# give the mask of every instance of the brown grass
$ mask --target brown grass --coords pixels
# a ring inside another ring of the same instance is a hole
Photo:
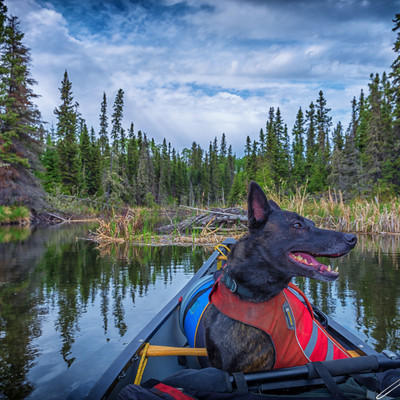
[[[362,199],[356,199],[349,202],[344,201],[341,192],[329,191],[325,197],[313,197],[306,194],[306,187],[301,187],[292,195],[287,195],[280,192],[273,192],[267,189],[265,190],[268,198],[273,200],[280,205],[282,209],[296,212],[314,221],[319,227],[347,232],[362,233],[383,233],[400,234],[400,202],[399,198],[393,198],[388,202],[382,202],[376,197],[370,200]],[[213,244],[221,242],[227,237],[240,238],[244,232],[239,226],[236,230],[225,230],[222,226],[215,228],[211,228],[212,220],[199,233],[183,234],[176,232],[170,235],[156,235],[152,224],[157,216],[151,210],[139,209],[131,209],[123,215],[116,215],[108,221],[99,220],[100,225],[96,232],[92,235],[92,239],[100,243],[122,243],[126,242],[157,245],[168,244]]]
[[[316,198],[306,194],[306,187],[301,187],[296,190],[295,194],[287,196],[279,192],[273,192],[266,190],[268,198],[272,199],[280,205],[284,209],[296,212],[314,221],[319,227],[338,230],[343,232],[366,233],[387,233],[400,234],[400,198],[394,197],[389,201],[384,202],[377,197],[370,199],[355,199],[345,203],[341,192],[329,191],[325,197],[320,197]]]

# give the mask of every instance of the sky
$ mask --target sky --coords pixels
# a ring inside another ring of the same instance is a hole
[[[223,132],[237,155],[242,156],[247,135],[257,141],[260,129],[264,129],[270,107],[279,108],[290,133],[299,108],[306,110],[311,102],[316,101],[319,91],[323,90],[334,126],[341,121],[346,128],[349,121],[352,97],[359,97],[361,89],[367,92],[370,74],[389,72],[396,55],[392,49],[397,34],[392,31],[394,15],[400,12],[400,0],[101,0],[5,0],[9,13],[19,18],[25,45],[30,48],[32,60],[31,75],[39,84],[33,88],[40,97],[36,102],[48,127],[58,122],[53,110],[60,105],[60,86],[66,69],[71,82],[74,99],[79,103],[79,111],[89,127],[99,131],[100,106],[104,91],[107,97],[109,123],[116,94],[121,87],[124,91],[124,111],[123,126],[126,130],[133,121],[136,133],[139,129],[160,144],[164,138],[180,152],[196,141],[204,150],[216,136],[219,143]]]

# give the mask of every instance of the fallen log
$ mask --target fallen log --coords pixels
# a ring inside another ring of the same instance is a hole
[[[245,230],[248,220],[246,210],[239,208],[231,208],[223,209],[221,208],[203,209],[185,206],[181,206],[181,207],[202,213],[198,215],[192,216],[178,223],[166,225],[158,228],[158,232],[162,234],[169,234],[175,231],[183,234],[192,232],[192,230],[205,229],[212,231],[223,228],[226,229],[230,229],[234,227],[238,230]]]

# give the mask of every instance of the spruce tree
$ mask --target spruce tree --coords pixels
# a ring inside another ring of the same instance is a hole
[[[363,189],[362,185],[362,181],[360,177],[360,171],[361,171],[359,162],[360,160],[355,140],[354,131],[350,125],[345,136],[345,143],[342,151],[339,150],[338,156],[342,155],[341,159],[335,160],[333,162],[340,163],[337,167],[338,175],[337,182],[335,186],[344,193],[345,197],[350,197],[358,193],[360,194]]]
[[[221,198],[224,206],[229,193],[230,187],[230,178],[228,169],[227,154],[227,146],[225,133],[222,134],[219,155],[218,159],[219,161],[218,163],[220,182]]]
[[[250,136],[246,136],[246,141],[244,153],[245,159],[245,172],[246,176],[249,181],[255,179],[254,173],[255,169],[255,165],[252,162],[255,160],[251,157],[252,153],[252,144]]]
[[[222,136],[221,140],[220,149],[219,155],[220,159],[224,159],[226,157],[227,153],[227,146],[225,133],[223,133]]]
[[[7,20],[7,24],[4,27],[6,7],[0,2],[0,29],[2,45],[0,64],[0,159],[6,163],[29,165],[27,159],[21,155],[25,152],[23,146],[33,140],[39,139],[38,128],[40,121],[40,114],[33,101],[37,96],[30,87],[38,83],[30,76],[30,51],[23,43],[24,34],[20,31],[18,18],[13,16]]]
[[[208,168],[209,180],[209,190],[210,198],[207,202],[218,202],[221,196],[221,180],[218,162],[219,161],[218,152],[218,141],[216,137],[215,137],[213,142],[210,142],[208,157],[209,164]]]
[[[200,180],[198,188],[192,188],[192,192],[196,194],[197,192],[197,198],[198,198],[197,202],[201,203],[203,205],[206,200],[207,207],[210,205],[211,189],[210,183],[211,185],[210,163],[209,154],[210,153],[204,152],[204,161],[202,156],[199,160],[201,165],[200,176]]]
[[[123,99],[124,93],[122,89],[119,89],[116,96],[113,107],[111,137],[111,146],[109,166],[109,170],[106,176],[108,177],[106,186],[106,198],[108,204],[112,190],[114,186],[114,192],[113,196],[115,200],[121,196],[121,191],[116,188],[123,188],[121,182],[124,178],[121,167],[119,151],[120,149],[120,139],[122,126],[123,110]]]
[[[80,132],[79,149],[80,175],[80,187],[82,191],[88,193],[89,189],[92,179],[91,172],[91,150],[92,152],[88,129],[86,123],[82,120]]]
[[[166,139],[164,138],[161,150],[160,165],[159,169],[158,192],[158,203],[164,206],[167,202],[168,196],[170,192],[170,160],[168,154]]]
[[[275,136],[275,142],[276,146],[275,153],[273,156],[274,161],[272,165],[273,165],[273,171],[275,184],[277,187],[281,185],[282,182],[287,181],[289,173],[289,166],[288,162],[289,158],[288,139],[287,126],[286,128],[281,114],[279,106],[276,111],[273,136]]]
[[[181,193],[178,185],[182,185],[183,184],[180,180],[181,178],[179,174],[180,174],[179,165],[179,154],[177,154],[175,149],[173,147],[171,157],[170,175],[171,193],[171,198],[177,201],[177,204],[180,204]],[[179,201],[178,199],[179,196]]]
[[[383,143],[383,130],[381,114],[381,98],[382,94],[380,84],[381,83],[379,74],[371,74],[370,78],[371,78],[369,85],[369,122],[367,132],[367,143],[365,151],[366,159],[366,165],[365,172],[367,183],[367,187],[370,192],[382,177],[382,154],[381,150]]]
[[[78,185],[78,147],[76,138],[77,118],[77,103],[74,104],[72,92],[72,85],[69,79],[67,71],[65,71],[60,90],[61,98],[61,105],[57,108],[54,111],[58,119],[57,126],[58,146],[60,165],[61,181],[67,192],[72,193]]]
[[[113,107],[112,121],[111,122],[112,126],[111,135],[112,145],[114,153],[118,153],[121,146],[121,137],[122,121],[123,115],[124,95],[124,91],[120,88],[117,93]]]
[[[266,150],[266,141],[263,129],[261,127],[259,134],[259,154],[262,158],[265,154]]]
[[[139,159],[139,150],[140,150],[139,146],[138,141],[135,136],[133,129],[133,122],[129,131],[129,136],[127,148],[127,177],[131,186],[135,191],[136,186],[136,182],[138,169]]]
[[[316,124],[317,138],[315,158],[311,169],[310,182],[310,190],[315,191],[320,191],[325,189],[327,185],[327,177],[329,173],[329,164],[328,162],[330,154],[329,137],[329,131],[332,123],[329,115],[330,109],[326,107],[326,103],[327,103],[322,91],[320,91],[319,96],[316,102],[316,118],[315,120]]]
[[[307,127],[306,132],[306,162],[305,169],[307,178],[310,178],[311,174],[311,170],[314,164],[316,155],[316,146],[315,142],[316,134],[316,121],[315,106],[313,102],[310,102],[309,108],[306,112],[306,123]]]
[[[329,134],[330,128],[332,124],[332,118],[328,115],[331,109],[326,107],[327,102],[321,89],[319,96],[316,102],[316,114],[317,136],[317,144],[318,142],[317,152],[321,154],[323,158],[329,156]]]
[[[4,39],[3,35],[4,35],[5,24],[7,19],[7,11],[8,11],[7,7],[4,3],[4,0],[0,0],[0,43],[3,43]]]
[[[99,138],[99,142],[101,153],[103,156],[108,155],[109,151],[108,127],[107,106],[107,101],[106,94],[107,93],[103,92],[103,99],[101,104],[100,117],[100,125]]]
[[[397,56],[391,66],[392,70],[390,74],[390,78],[392,79],[392,87],[394,102],[395,103],[394,116],[395,127],[397,132],[397,137],[400,136],[399,132],[400,128],[400,13],[396,13],[393,21],[395,25],[393,29],[394,32],[397,32],[396,41],[395,41],[393,49]]]
[[[150,157],[149,144],[146,138],[144,138],[141,148],[138,168],[137,183],[136,196],[136,200],[138,205],[150,206],[155,202],[154,196],[154,192],[153,188],[154,182],[154,178],[151,158]]]
[[[357,150],[359,167],[360,179],[359,183],[361,188],[365,186],[366,168],[365,170],[367,164],[366,159],[367,134],[370,116],[368,100],[365,97],[362,89],[359,98],[356,109],[357,115],[357,127],[355,133],[355,146]],[[354,107],[354,100],[352,104],[352,110]],[[354,113],[352,111],[352,116]]]
[[[225,171],[225,180],[226,196],[230,193],[231,185],[232,187],[233,183],[235,172],[235,155],[233,154],[232,145],[229,145],[227,156]]]
[[[281,127],[276,127],[276,122],[281,123],[280,117],[278,118],[275,117],[275,111],[273,107],[270,107],[269,112],[268,119],[266,125],[266,152],[265,157],[266,167],[269,172],[272,180],[276,185],[279,181],[278,172],[278,163],[280,150],[279,147],[279,131]]]
[[[60,171],[60,163],[59,156],[56,145],[56,140],[55,133],[53,125],[48,133],[47,132],[45,147],[40,159],[45,169],[45,171],[42,179],[44,188],[48,193],[52,193],[55,189],[61,182]]]
[[[382,182],[381,189],[385,189],[388,192],[399,192],[400,188],[400,171],[397,167],[400,165],[399,158],[400,154],[399,150],[400,142],[400,131],[396,126],[393,116],[395,115],[396,109],[393,87],[390,82],[385,72],[382,74],[381,87],[381,91],[382,95],[381,100],[381,117],[382,131],[381,133],[383,142],[381,150],[382,154]]]
[[[304,144],[305,124],[303,111],[300,106],[299,112],[298,111],[292,133],[293,139],[292,149],[293,159],[292,178],[296,186],[301,185],[305,183],[305,148]]]
[[[282,156],[281,161],[282,165],[280,175],[280,179],[282,182],[289,183],[291,178],[291,170],[292,168],[290,152],[290,141],[289,137],[287,124],[285,124],[284,127],[282,139]]]
[[[101,177],[102,172],[101,165],[101,150],[99,140],[96,140],[94,128],[92,126],[90,137],[90,157],[88,166],[90,173],[90,177],[87,190],[89,195],[102,194]]]
[[[231,189],[229,195],[228,200],[228,204],[232,206],[245,202],[247,188],[246,187],[246,178],[245,171],[241,170],[240,170],[236,172]]]
[[[333,131],[333,148],[330,160],[331,169],[328,177],[327,182],[329,186],[344,191],[342,179],[343,177],[342,165],[346,160],[343,159],[344,139],[343,127],[340,120],[337,125]]]
[[[188,196],[189,190],[188,171],[186,163],[183,156],[178,153],[176,157],[176,178],[172,181],[172,185],[175,187],[174,192],[175,193],[174,197],[178,205],[183,204],[189,204],[189,200]]]

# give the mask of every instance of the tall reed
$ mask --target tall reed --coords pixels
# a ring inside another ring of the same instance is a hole
[[[267,197],[272,199],[280,205],[282,209],[294,211],[314,221],[318,226],[347,232],[366,233],[400,233],[400,198],[394,197],[389,201],[383,202],[377,197],[370,199],[362,199],[358,198],[345,203],[343,196],[340,191],[329,191],[326,196],[317,197],[306,194],[306,185],[297,189],[296,192],[290,195],[286,195],[281,191],[272,192],[271,190],[266,190]]]
[[[99,226],[96,231],[90,236],[95,240],[102,243],[109,242],[119,242],[143,240],[145,242],[150,242],[154,236],[154,229],[157,223],[159,214],[157,209],[146,209],[138,208],[136,209],[129,209],[122,214],[114,214],[109,220],[101,219],[98,220]]]

